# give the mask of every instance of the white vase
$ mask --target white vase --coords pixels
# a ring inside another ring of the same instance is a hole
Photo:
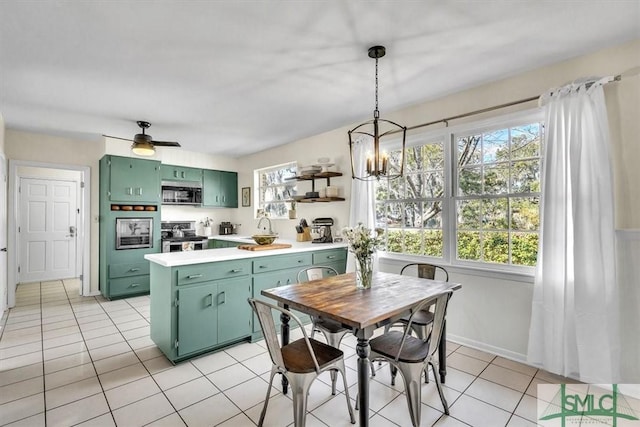
[[[210,227],[205,227],[203,228],[203,232],[205,236],[211,236],[212,234],[212,227],[208,226]]]

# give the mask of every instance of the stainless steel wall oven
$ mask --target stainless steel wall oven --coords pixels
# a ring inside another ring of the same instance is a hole
[[[153,248],[153,218],[149,217],[133,218],[120,217],[116,219],[116,249],[121,250],[130,249],[149,248]]]

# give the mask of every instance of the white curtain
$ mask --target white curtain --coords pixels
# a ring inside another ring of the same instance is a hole
[[[609,148],[609,133],[603,86],[611,78],[571,84],[542,97],[546,110],[546,124],[543,165],[540,244],[535,278],[527,361],[553,373],[576,378],[588,383],[617,383],[619,379],[620,355],[618,312],[619,307],[615,268],[615,237],[613,203],[613,184]]]
[[[371,229],[375,228],[375,221],[374,208],[375,204],[374,195],[374,186],[372,181],[363,181],[352,178],[351,197],[351,204],[349,226],[353,227],[360,223]],[[366,160],[367,154],[366,149],[372,145],[365,142],[363,136],[355,145],[353,150],[354,170],[357,176],[366,176]],[[354,271],[355,267],[355,263],[353,255],[350,252],[347,261],[347,272]]]

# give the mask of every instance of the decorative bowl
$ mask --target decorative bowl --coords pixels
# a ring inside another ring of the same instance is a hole
[[[260,234],[258,235],[254,235],[250,237],[258,244],[261,245],[266,245],[271,244],[276,240],[277,236],[277,235],[264,234]]]

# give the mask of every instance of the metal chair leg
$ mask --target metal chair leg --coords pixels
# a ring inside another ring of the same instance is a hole
[[[355,425],[356,421],[350,399],[348,387],[345,373],[346,371],[344,363],[344,359],[336,364],[337,366],[337,370],[341,373],[343,380],[343,384],[345,392],[348,409],[350,416],[350,423]]]
[[[407,398],[407,402],[413,426],[418,427],[421,421],[421,374],[424,369],[424,365],[417,363],[398,363],[398,368],[404,381],[405,387],[405,391]]]
[[[436,384],[439,395],[446,415],[449,415],[449,409],[448,404],[444,395],[440,381],[435,366],[432,362],[427,363],[431,366],[433,371]],[[427,375],[428,373],[428,367],[426,367],[427,369]]]
[[[261,414],[258,425],[259,426],[261,427],[263,424],[270,396],[270,393],[272,386],[273,379],[275,375],[278,371],[276,367],[272,366],[270,377],[269,385],[268,386],[264,405]]]

